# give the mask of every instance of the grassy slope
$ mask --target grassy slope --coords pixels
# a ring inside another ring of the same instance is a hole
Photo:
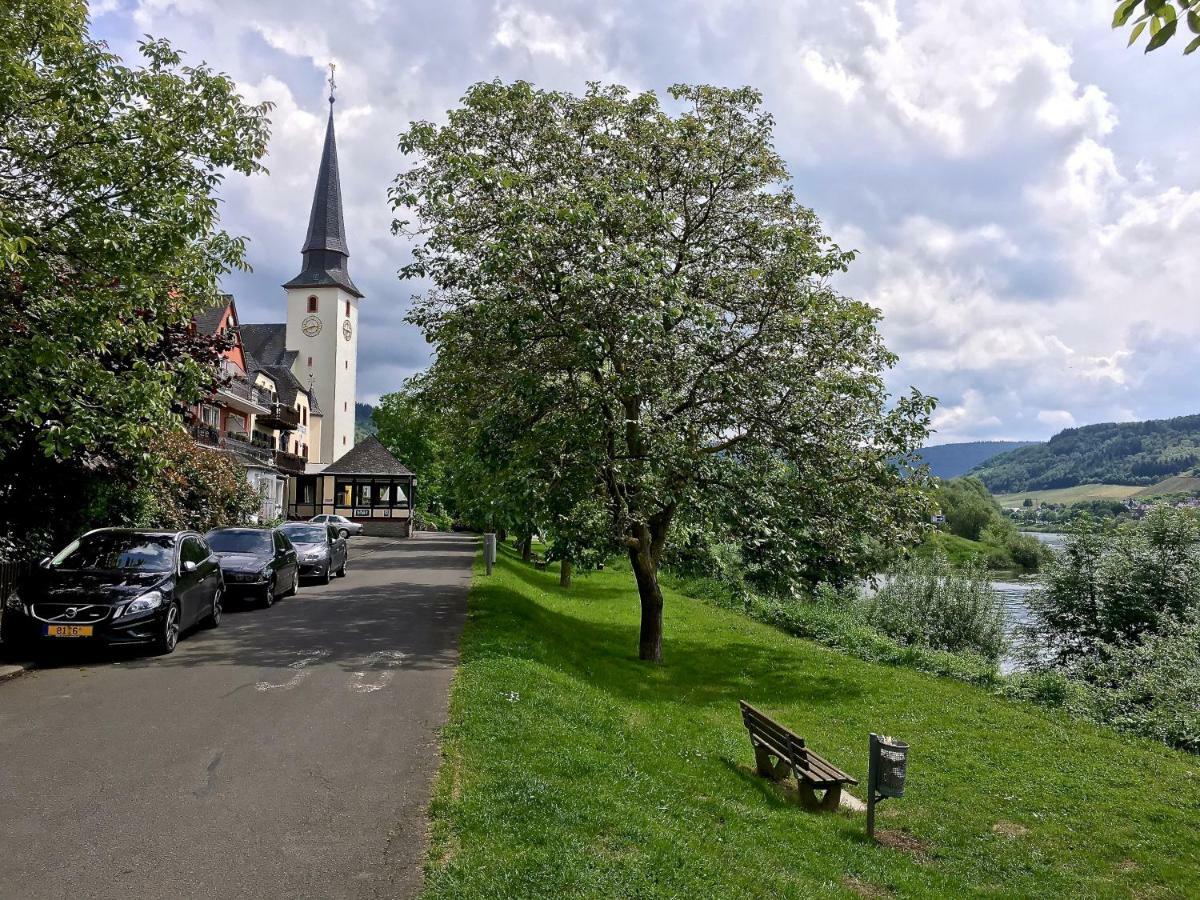
[[[934,531],[914,550],[917,556],[931,556],[937,551],[944,553],[953,565],[963,565],[973,560],[981,561],[986,559],[989,545],[946,532]]]
[[[994,495],[997,502],[1004,507],[1020,507],[1026,498],[1031,498],[1036,502],[1070,504],[1094,500],[1123,500],[1143,490],[1141,486],[1101,484],[1087,484],[1066,488],[1052,489],[1000,495]]]
[[[1131,496],[1139,499],[1174,494],[1190,493],[1200,491],[1200,478],[1189,476],[1172,476],[1156,484],[1139,490]]]
[[[1066,488],[1031,491],[993,496],[1002,507],[1018,507],[1027,498],[1046,503],[1072,504],[1092,500],[1123,500],[1131,497],[1144,498],[1173,494],[1200,491],[1200,478],[1189,476],[1172,476],[1151,486],[1141,486],[1102,484],[1089,484]]]
[[[427,897],[688,897],[905,895],[910,896],[1185,896],[1200,878],[1200,759],[1114,735],[1032,707],[1002,701],[966,684],[855,660],[672,592],[667,592],[665,663],[650,667],[635,660],[637,611],[629,573],[609,571],[578,578],[570,592],[557,588],[556,574],[525,567],[504,548],[495,576],[476,579],[432,809],[432,846],[427,871]],[[751,771],[752,755],[736,709],[743,697],[791,726],[832,761],[864,780],[867,731],[888,732],[912,742],[909,796],[881,806],[881,828],[908,835],[919,851],[873,847],[864,840],[861,814],[809,815]]]

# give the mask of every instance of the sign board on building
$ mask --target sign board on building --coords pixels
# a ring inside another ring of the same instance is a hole
[[[371,508],[353,508],[353,517],[371,517]]]

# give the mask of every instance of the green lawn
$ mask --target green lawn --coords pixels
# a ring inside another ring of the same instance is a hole
[[[636,603],[630,574],[618,570],[577,577],[573,589],[560,590],[555,571],[536,572],[505,548],[490,580],[478,565],[433,804],[427,897],[675,897],[682,898],[858,896],[1194,896],[1200,876],[1200,759],[1115,735],[1030,706],[1003,701],[959,682],[859,661],[673,592],[667,594],[664,663],[654,667],[636,661]],[[757,777],[736,704],[743,697],[792,727],[832,761],[865,781],[867,735],[871,729],[911,741],[909,796],[880,806],[880,826],[894,847],[868,844],[862,814],[813,815],[800,809],[784,791]]]

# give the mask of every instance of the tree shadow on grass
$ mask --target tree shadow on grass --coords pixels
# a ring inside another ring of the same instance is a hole
[[[830,707],[859,699],[863,690],[855,681],[826,673],[815,673],[803,660],[751,642],[728,637],[720,644],[681,637],[668,637],[663,664],[647,664],[630,651],[637,646],[637,626],[597,622],[551,609],[503,585],[488,585],[480,594],[471,616],[496,638],[474,646],[474,653],[487,656],[527,658],[627,700],[684,703],[694,706],[727,704],[735,717],[738,699],[767,705],[778,700]],[[488,620],[510,618],[512,623]],[[519,635],[519,639],[509,640],[507,634]]]

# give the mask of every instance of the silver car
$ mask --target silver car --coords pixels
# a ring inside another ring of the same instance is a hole
[[[360,535],[364,526],[360,523],[356,523],[340,515],[323,514],[312,517],[309,521],[324,524],[335,529],[341,537],[346,538],[352,535]]]

